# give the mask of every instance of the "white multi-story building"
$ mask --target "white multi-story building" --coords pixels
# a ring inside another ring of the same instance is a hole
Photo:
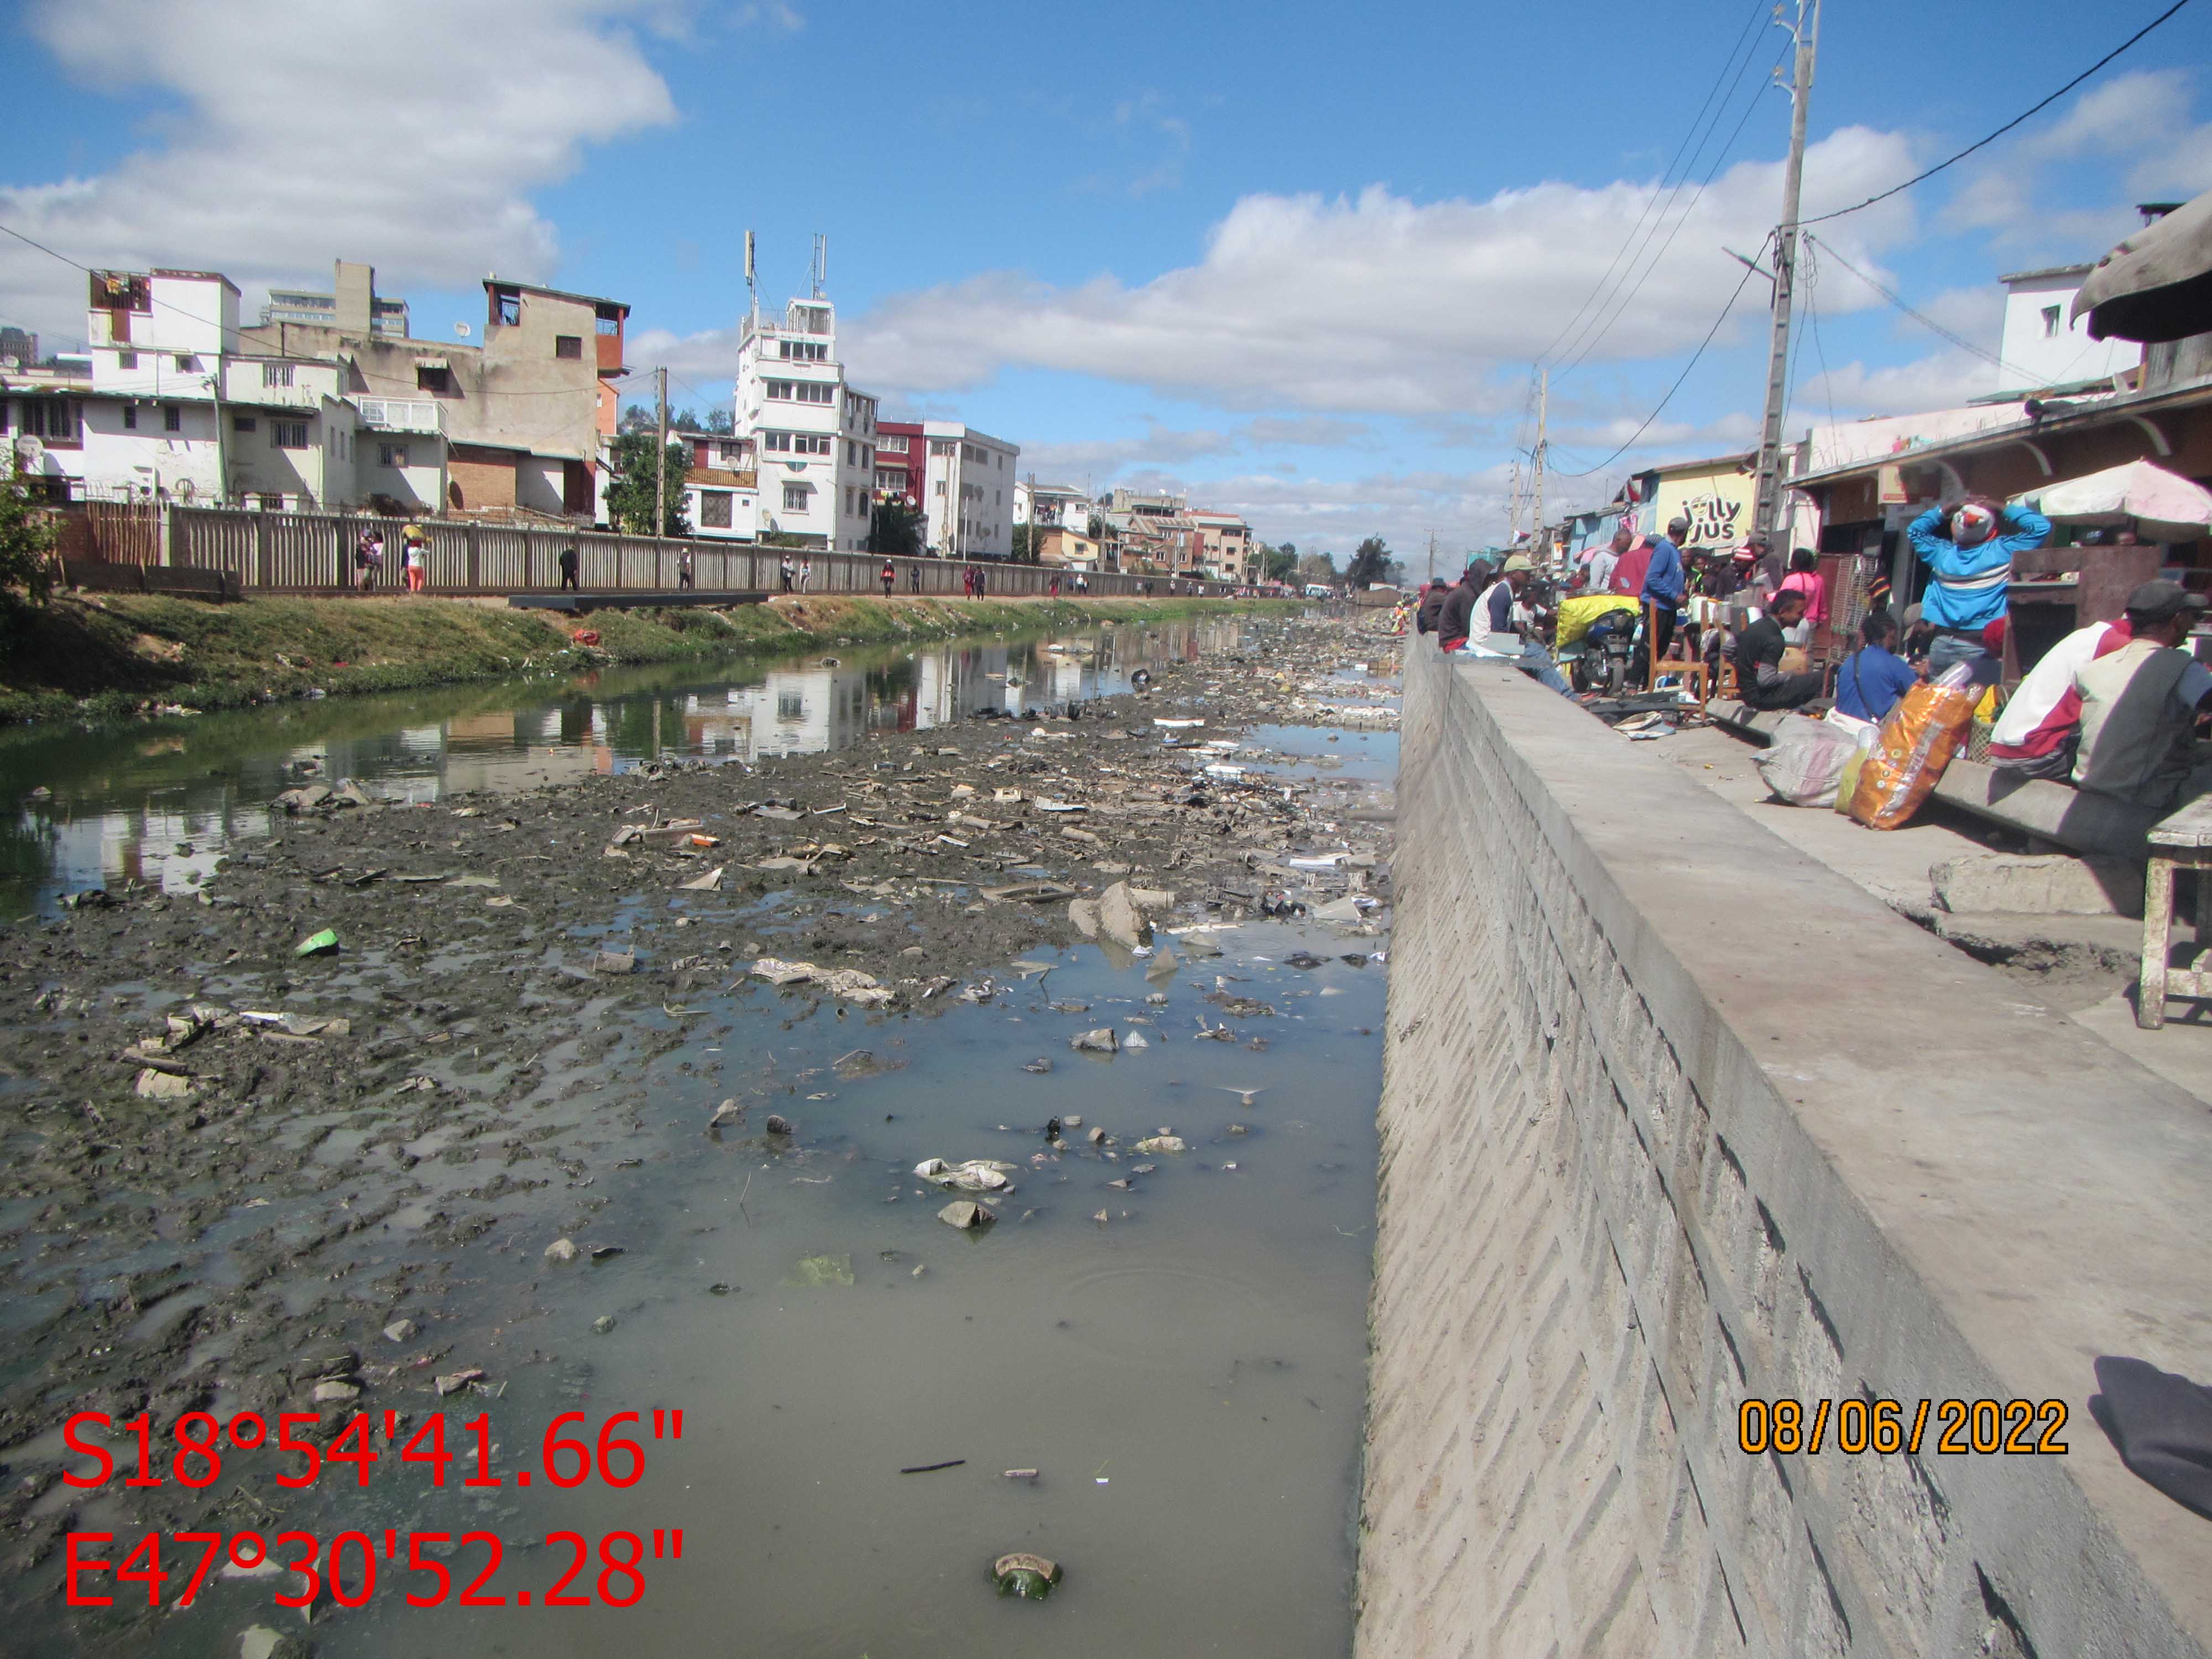
[[[1033,477],[1017,484],[1014,495],[1014,525],[1032,524],[1042,526],[1066,526],[1080,533],[1086,531],[1097,506],[1086,494],[1070,486],[1037,483]]]
[[[2021,394],[2101,380],[2136,368],[2142,362],[2142,346],[2124,339],[2094,340],[2087,331],[2087,318],[2069,320],[2072,301],[2094,266],[2082,264],[2016,272],[1999,277],[2007,290],[1999,354],[2005,366],[2000,372],[2006,389]]]
[[[953,422],[924,422],[923,431],[927,446],[924,499],[928,549],[944,557],[1010,557],[1019,447]]]
[[[781,322],[753,314],[746,320],[735,390],[735,434],[750,443],[757,470],[759,528],[808,538],[811,544],[838,551],[865,551],[869,534],[874,485],[877,400],[847,386],[836,349],[834,307],[819,296],[791,301]]]

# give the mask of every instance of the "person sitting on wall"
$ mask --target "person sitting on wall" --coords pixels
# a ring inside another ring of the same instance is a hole
[[[1452,590],[1451,585],[1437,579],[1425,585],[1416,613],[1416,630],[1424,635],[1436,632],[1440,614],[1446,600]]]
[[[1896,621],[1886,610],[1871,612],[1861,624],[1863,647],[1843,660],[1838,670],[1835,707],[1842,714],[1877,723],[1886,718],[1905,692],[1919,681],[1919,675],[1894,650],[1899,631]]]
[[[2204,791],[2212,780],[2199,771],[2192,734],[2198,717],[2212,709],[2212,673],[2185,647],[2192,628],[2206,611],[2207,599],[2169,581],[2141,584],[2129,597],[2125,615],[2132,638],[2075,667],[2073,684],[2081,705],[2080,746],[2073,774],[2076,787],[2163,814]]]
[[[1571,686],[1559,672],[1537,631],[1534,619],[1520,601],[1534,568],[1528,556],[1516,553],[1507,557],[1498,576],[1466,611],[1468,633],[1455,642],[1447,641],[1443,648],[1455,651],[1474,647],[1485,651],[1517,658],[1516,666],[1562,696],[1573,696]],[[1479,563],[1470,565],[1468,574],[1473,577],[1481,567]]]
[[[1437,612],[1436,630],[1440,647],[1447,653],[1460,650],[1469,635],[1474,607],[1492,582],[1492,568],[1485,560],[1470,559],[1459,581],[1448,588]]]
[[[1740,690],[1746,705],[1758,710],[1787,710],[1802,708],[1820,693],[1823,678],[1817,672],[1786,672],[1782,664],[1790,643],[1786,634],[1803,619],[1806,600],[1802,592],[1787,590],[1776,592],[1764,615],[1742,630],[1737,640],[1735,662]]]
[[[2076,669],[2124,645],[2133,635],[2125,618],[2115,623],[2093,623],[2065,636],[2042,656],[2023,678],[1995,721],[1988,751],[1991,766],[2002,773],[2063,781],[2071,779],[2079,739],[2082,702],[2074,683]]]

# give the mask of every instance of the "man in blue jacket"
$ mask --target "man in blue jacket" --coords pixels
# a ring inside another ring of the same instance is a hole
[[[1672,641],[1678,611],[1686,592],[1686,576],[1679,544],[1687,538],[1692,526],[1686,518],[1677,517],[1668,524],[1666,535],[1652,541],[1650,562],[1646,569],[1640,596],[1646,612],[1647,635],[1654,643],[1654,655],[1663,658]]]
[[[2006,615],[2013,557],[2044,545],[2052,528],[2045,517],[2022,506],[2002,506],[1984,497],[1971,497],[1948,515],[1949,538],[1942,534],[1947,515],[1941,507],[1931,508],[1912,522],[1906,533],[1917,557],[1929,568],[1929,581],[1922,599],[1923,619],[1936,630],[1927,659],[1931,677],[1982,653],[1982,629]]]

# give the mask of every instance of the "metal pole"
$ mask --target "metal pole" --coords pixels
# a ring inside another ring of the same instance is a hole
[[[1761,535],[1772,535],[1780,516],[1782,427],[1784,416],[1796,258],[1799,240],[1800,201],[1810,93],[1814,78],[1820,0],[1799,0],[1793,84],[1791,140],[1785,176],[1783,216],[1775,235],[1775,278],[1769,373],[1757,474],[1753,528]]]
[[[665,484],[668,438],[667,369],[662,367],[656,370],[658,415],[658,430],[655,509],[653,517],[654,536],[657,541],[665,535]]]
[[[1534,455],[1534,524],[1531,535],[1540,556],[1548,556],[1548,548],[1544,545],[1545,528],[1544,494],[1548,390],[1548,364],[1540,370],[1538,429]]]

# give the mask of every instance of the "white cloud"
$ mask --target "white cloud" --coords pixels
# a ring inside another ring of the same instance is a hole
[[[681,20],[660,0],[388,0],[373,8],[313,0],[182,0],[154,8],[129,0],[39,0],[27,25],[72,79],[112,95],[152,89],[182,104],[150,143],[101,174],[0,185],[0,220],[88,266],[220,268],[250,289],[276,283],[327,283],[333,258],[372,261],[386,285],[471,286],[489,269],[543,281],[556,276],[559,248],[555,228],[531,205],[528,191],[570,174],[586,145],[674,119],[671,94],[624,25],[665,32]],[[83,276],[12,240],[0,239],[0,289],[10,311],[71,337],[82,328]]]
[[[1824,374],[1805,377],[1794,390],[1786,430],[1797,431],[1814,422],[1826,423],[1831,406],[1838,417],[1909,414],[1961,406],[1973,398],[1999,390],[1999,372],[1993,365],[1970,353],[1950,348],[1909,363],[1872,368],[1856,360]]]
[[[1545,349],[1598,283],[1656,186],[1626,181],[1594,189],[1551,182],[1477,201],[1413,202],[1372,185],[1355,198],[1263,195],[1242,198],[1209,234],[1202,259],[1133,286],[1108,273],[1069,288],[1003,270],[893,298],[846,324],[848,356],[864,382],[904,392],[974,388],[1010,365],[1073,371],[1211,400],[1227,407],[1425,414],[1500,409],[1519,398],[1493,379],[1500,365],[1524,363]],[[1644,251],[1653,270],[1591,360],[1651,357],[1684,349],[1701,338],[1742,272],[1719,247],[1758,246],[1780,194],[1780,162],[1735,165]],[[1853,126],[1833,134],[1808,152],[1808,211],[1866,195],[1911,171],[1905,138]],[[1834,234],[1855,260],[1869,260],[1908,230],[1912,210],[1902,199],[1840,223]]]

